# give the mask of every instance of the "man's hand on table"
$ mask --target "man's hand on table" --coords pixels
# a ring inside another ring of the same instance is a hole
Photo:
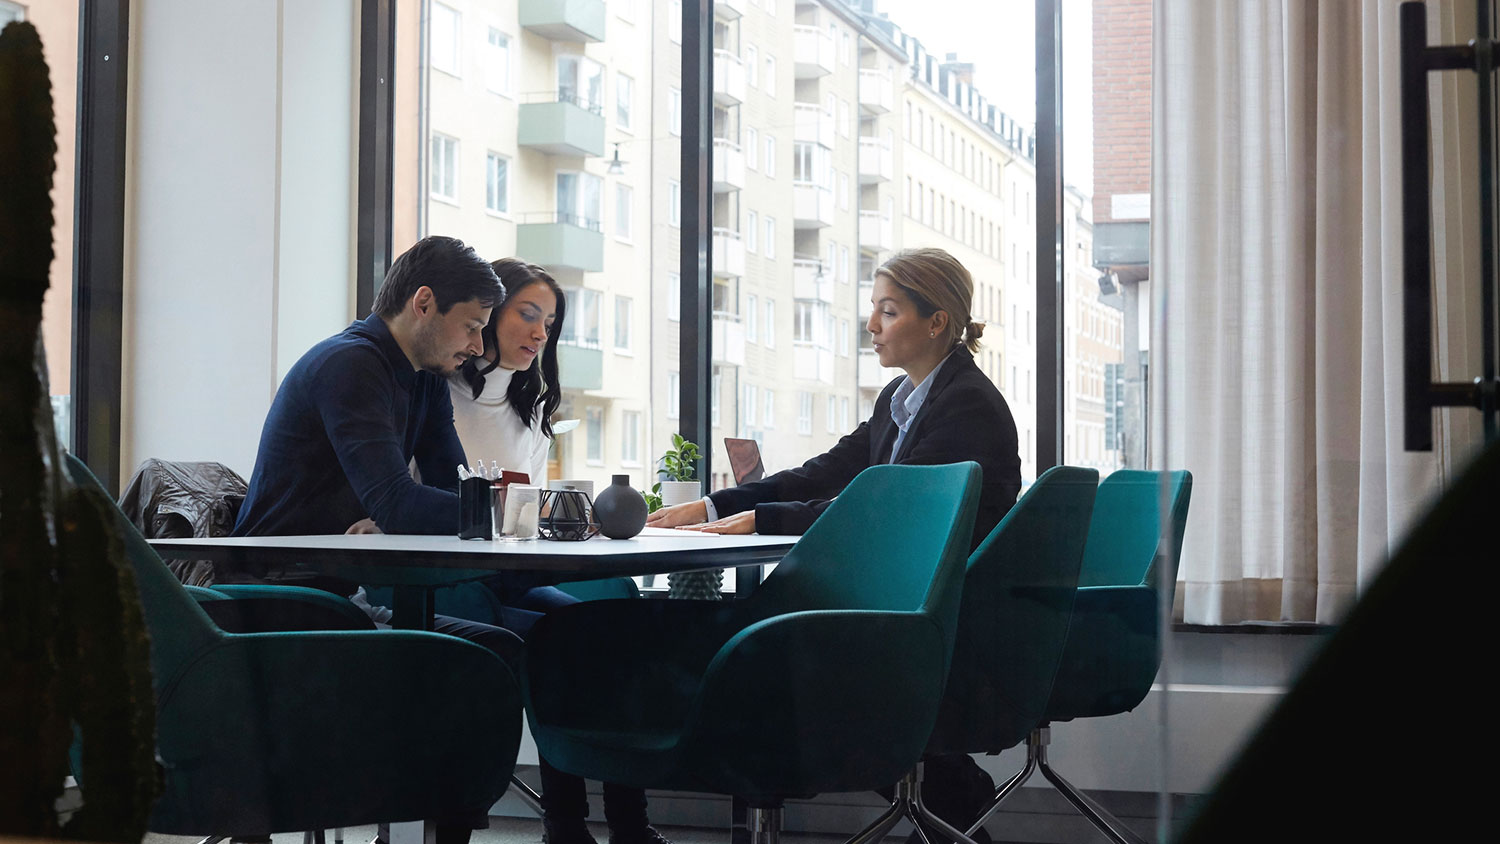
[[[646,523],[646,527],[669,528],[690,525],[701,525],[707,520],[707,508],[703,501],[698,500],[661,508],[650,514]]]
[[[380,534],[382,532],[373,520],[369,518],[365,518],[358,521],[351,525],[346,531],[346,535],[365,534]]]
[[[755,532],[755,515],[754,510],[748,510],[711,522],[682,527],[678,529],[720,534],[751,534]]]

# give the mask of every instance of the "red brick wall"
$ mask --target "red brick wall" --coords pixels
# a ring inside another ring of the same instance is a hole
[[[1116,194],[1138,194],[1150,192],[1151,136],[1151,48],[1152,0],[1093,0],[1093,81],[1094,222],[1110,222],[1111,197]]]

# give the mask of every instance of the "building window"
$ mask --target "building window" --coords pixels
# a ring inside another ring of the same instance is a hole
[[[508,170],[509,160],[503,156],[491,151],[486,155],[486,210],[492,213],[505,214],[509,213],[508,192]]]
[[[776,174],[775,158],[776,150],[776,138],[773,136],[767,136],[765,140],[764,173],[767,178],[774,178]]]
[[[616,185],[616,237],[629,242],[632,238],[632,215],[633,191],[631,187],[624,185]]]
[[[774,391],[767,387],[764,392],[763,411],[763,427],[770,429],[774,428]]]
[[[839,430],[850,431],[850,402],[848,397],[840,397],[839,402]]]
[[[850,248],[846,245],[841,245],[839,249],[838,271],[838,280],[842,283],[848,283],[850,280]]]
[[[803,435],[810,435],[812,430],[813,396],[811,392],[799,391],[798,396],[799,406],[797,424],[797,433]]]
[[[622,131],[630,132],[632,127],[633,81],[632,77],[622,73],[617,73],[616,80],[617,107],[616,120],[616,127]]]
[[[768,55],[765,59],[765,69],[763,89],[768,97],[776,97],[776,61],[774,57]]]
[[[570,103],[602,116],[604,103],[604,73],[602,65],[586,57],[575,55],[562,55],[557,57],[557,85],[559,101]]]
[[[454,76],[460,76],[460,35],[461,29],[460,12],[440,2],[433,2],[430,21],[430,36],[431,64],[433,68]]]
[[[431,160],[430,164],[431,194],[433,198],[452,203],[457,203],[456,186],[458,179],[458,139],[434,133],[431,137]]]
[[[682,0],[671,0],[669,5],[667,22],[669,39],[674,43],[680,44],[682,40],[683,11]]]
[[[680,377],[678,372],[669,372],[667,376],[667,418],[677,420],[680,416]]]
[[[667,296],[667,319],[675,322],[680,321],[680,304],[681,290],[680,273],[670,272],[667,275],[668,281]]]
[[[682,132],[682,100],[681,89],[671,88],[669,92],[669,132],[675,136],[680,136]]]
[[[836,116],[836,126],[838,134],[842,137],[846,138],[850,138],[850,107],[849,103],[841,98],[837,99]]]
[[[849,321],[845,319],[839,319],[838,324],[838,336],[837,345],[839,355],[845,357],[849,356],[850,343],[849,342],[851,334]]]
[[[718,367],[714,367],[711,378],[710,413],[712,425],[716,426],[720,424],[721,418],[721,407],[722,377]]]
[[[752,88],[758,87],[759,83],[759,54],[756,45],[746,43],[745,48],[745,57],[746,81],[748,86]]]
[[[635,0],[612,0],[609,4],[615,11],[616,15],[621,19],[628,22],[633,22],[635,19]]]
[[[614,344],[616,351],[629,352],[631,348],[631,335],[633,311],[633,301],[628,297],[616,295],[615,299],[614,328]]]
[[[766,303],[765,321],[763,334],[764,338],[764,345],[768,348],[774,348],[775,344],[775,301],[768,299]]]
[[[572,288],[564,290],[567,311],[567,315],[559,342],[582,347],[595,349],[600,348],[600,292],[592,289]]]
[[[593,465],[601,465],[603,461],[603,413],[601,408],[589,407],[585,412],[587,431],[586,462]]]
[[[751,127],[746,129],[746,142],[744,146],[744,150],[747,169],[754,171],[758,168],[758,158],[759,134],[756,128]]]
[[[747,342],[757,342],[758,297],[754,294],[747,294],[747,305],[745,311],[745,332]]]
[[[827,397],[825,427],[827,433],[831,434],[836,433],[836,397],[830,394]]]
[[[561,171],[556,174],[556,200],[558,222],[602,232],[602,179],[590,173]]]
[[[847,173],[840,171],[837,177],[838,189],[840,206],[841,210],[849,210],[851,203],[851,197],[850,180]]]
[[[768,215],[765,218],[765,235],[763,247],[763,254],[768,259],[773,259],[776,257],[775,252],[775,239],[776,235],[775,224],[775,219]]]
[[[485,52],[485,66],[486,88],[493,93],[507,95],[512,93],[510,36],[491,26],[488,30]]]
[[[741,411],[742,428],[747,429],[753,426],[757,418],[756,408],[757,388],[746,383],[743,388],[743,395]]]
[[[636,466],[640,464],[639,444],[641,427],[641,415],[639,411],[627,411],[621,412],[622,422],[621,463],[627,466]]]
[[[759,218],[757,212],[753,211],[747,211],[747,224],[745,228],[745,236],[744,238],[745,248],[748,253],[753,254],[758,251],[758,238]]]
[[[669,199],[668,220],[670,225],[674,227],[680,227],[681,223],[681,187],[678,181],[673,180],[669,182]]]

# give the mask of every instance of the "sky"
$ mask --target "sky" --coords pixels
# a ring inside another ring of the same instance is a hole
[[[918,39],[929,52],[941,58],[950,52],[975,65],[975,87],[993,104],[1028,127],[1035,124],[1035,0],[878,0],[878,7],[906,32]],[[1091,0],[1063,0],[1064,124],[1064,181],[1087,192],[1092,193]]]

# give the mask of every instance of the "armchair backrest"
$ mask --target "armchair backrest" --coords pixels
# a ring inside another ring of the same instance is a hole
[[[953,639],[964,565],[978,502],[981,472],[973,461],[938,466],[876,465],[860,473],[791,549],[752,598],[758,613],[778,614],[807,609],[857,609],[935,613],[950,644]]]
[[[1119,470],[1108,476],[1098,488],[1079,581],[1080,587],[1145,585],[1155,587],[1159,573],[1175,581],[1191,491],[1191,473],[1182,470],[1169,472],[1134,470]],[[1172,530],[1165,542],[1162,537],[1160,515],[1165,483]]]
[[[1042,719],[1067,637],[1098,479],[1096,470],[1063,466],[1048,469],[1023,495],[969,558],[960,607],[958,631],[947,689],[929,748],[933,752],[995,752],[1017,744]]]
[[[125,556],[132,568],[142,603],[143,615],[151,641],[151,665],[154,690],[160,700],[162,689],[185,668],[194,656],[211,647],[224,635],[214,625],[118,506],[111,505],[118,534],[124,546]],[[110,498],[95,476],[81,460],[70,453],[65,456],[66,470],[73,483],[80,487],[94,487],[105,499]]]

